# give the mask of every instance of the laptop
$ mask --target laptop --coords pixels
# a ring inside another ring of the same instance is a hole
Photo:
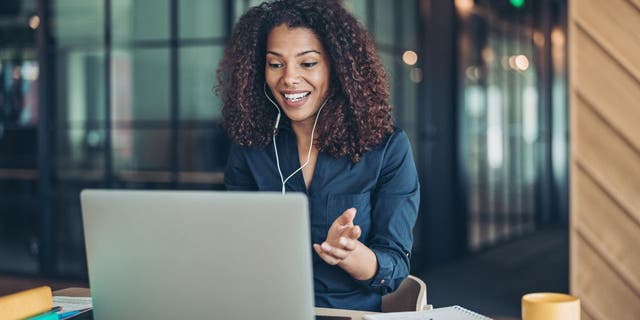
[[[90,284],[94,307],[93,317],[98,320],[121,319],[252,319],[314,320],[311,254],[307,200],[304,194],[290,194],[246,192],[102,190],[84,190],[81,194],[82,213]]]

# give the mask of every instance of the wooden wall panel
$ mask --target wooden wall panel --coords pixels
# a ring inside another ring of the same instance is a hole
[[[591,317],[587,310],[586,311],[584,307],[582,309],[581,320],[593,320],[595,319]]]
[[[586,172],[581,168],[573,172],[577,175],[573,178],[578,182],[575,196],[582,200],[576,204],[575,212],[574,228],[581,236],[591,239],[595,251],[610,261],[618,261],[611,268],[627,282],[630,288],[640,288],[640,273],[636,272],[640,264],[640,250],[629,250],[629,244],[640,244],[640,234],[638,230],[640,226],[636,220],[630,217],[628,213],[616,203],[614,199]],[[640,296],[636,298],[640,300]]]
[[[637,221],[640,221],[640,155],[619,135],[615,132],[613,127],[604,122],[600,116],[581,99],[577,97],[574,101],[576,122],[576,130],[573,140],[575,145],[573,160],[585,168],[607,189],[609,193],[633,215]]]
[[[594,320],[615,319],[637,319],[640,312],[640,252],[637,248],[640,241],[640,0],[569,0],[569,62],[571,118],[571,157],[570,282],[571,293],[581,298],[584,319]]]
[[[575,81],[572,85],[578,94],[588,101],[592,107],[597,108],[599,113],[619,131],[636,149],[640,151],[640,83],[630,76],[623,67],[611,59],[606,52],[590,39],[583,29],[578,28],[573,36],[577,37],[575,59]]]
[[[594,319],[637,320],[640,313],[640,303],[638,303],[638,298],[610,267],[609,262],[601,258],[581,236],[573,237],[577,242],[577,257],[583,268],[589,271],[579,273],[577,279],[576,289],[581,299],[581,304],[588,305],[588,309]]]
[[[582,28],[587,29],[592,37],[602,46],[614,56],[638,79],[640,79],[640,60],[636,58],[640,50],[640,20],[638,19],[639,11],[629,0],[577,0],[575,7],[574,18]]]

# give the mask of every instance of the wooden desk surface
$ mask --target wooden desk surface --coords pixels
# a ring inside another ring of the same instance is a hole
[[[332,316],[346,316],[351,317],[352,320],[361,320],[364,315],[368,314],[372,314],[375,312],[365,311],[361,311],[351,310],[339,309],[325,308],[315,307],[315,315]]]
[[[352,320],[362,320],[363,315],[368,314],[372,314],[373,312],[338,309],[327,308],[323,308],[315,307],[315,315],[332,316],[347,316],[352,318]],[[54,296],[90,297],[90,288],[82,288],[74,287],[55,291],[53,293]]]
[[[90,288],[71,287],[72,288],[68,288],[54,291],[53,294],[55,296],[60,296],[81,297],[90,297]]]

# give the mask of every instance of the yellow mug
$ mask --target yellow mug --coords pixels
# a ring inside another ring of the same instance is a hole
[[[556,293],[531,293],[523,295],[522,299],[522,320],[580,320],[580,301],[577,297],[566,294]]]

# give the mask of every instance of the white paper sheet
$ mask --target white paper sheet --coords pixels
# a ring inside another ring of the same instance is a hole
[[[93,307],[92,302],[92,297],[79,297],[57,296],[53,296],[53,303],[54,307],[59,306],[62,308],[60,312],[62,313],[72,311],[85,309]]]
[[[366,315],[362,318],[365,320],[492,320],[489,318],[464,308],[456,305],[457,306],[453,306],[424,311],[408,312],[384,313]]]

